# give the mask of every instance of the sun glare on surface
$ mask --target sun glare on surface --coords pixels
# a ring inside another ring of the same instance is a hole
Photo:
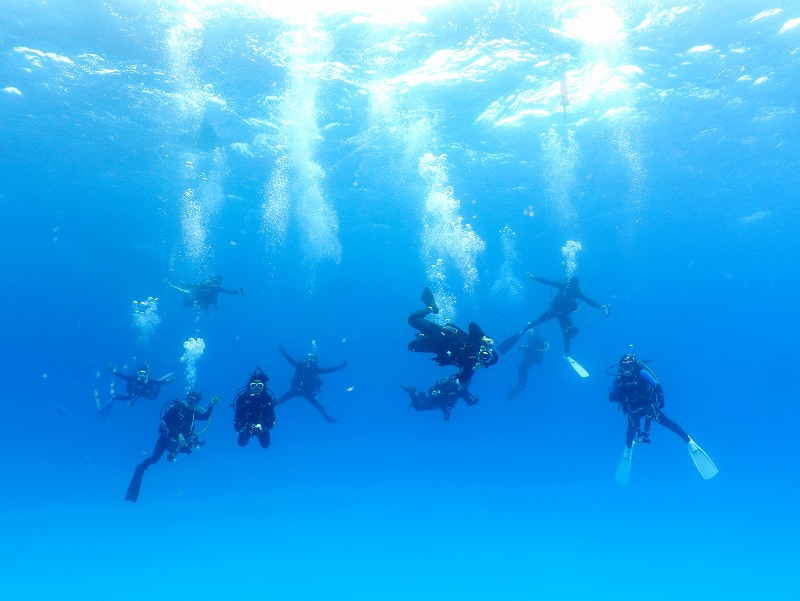
[[[591,6],[580,10],[575,17],[564,19],[561,33],[565,36],[589,44],[602,44],[623,39],[626,35],[624,28],[624,22],[613,8],[601,6]]]
[[[355,21],[379,24],[394,24],[426,21],[425,10],[448,4],[450,0],[294,0],[278,3],[273,0],[178,0],[177,4],[195,12],[213,7],[238,6],[252,10],[262,17],[270,17],[296,23],[302,23],[316,20],[321,16],[337,14],[352,14]]]

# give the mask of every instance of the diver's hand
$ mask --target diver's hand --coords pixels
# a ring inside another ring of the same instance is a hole
[[[242,286],[239,290],[239,294],[242,296],[244,296],[245,292],[245,290]]]
[[[339,369],[341,369],[345,368],[348,364],[348,362],[346,361],[340,362]]]
[[[610,306],[607,304],[602,304],[601,307],[603,311],[605,317],[608,317],[610,314]]]
[[[211,406],[213,407],[214,406],[219,402],[220,398],[218,395],[214,395],[216,396],[213,396],[210,402]]]
[[[282,344],[279,345],[279,350],[283,353],[287,352],[286,351],[286,349],[284,345]]]
[[[526,272],[526,275],[531,278],[534,279],[536,279],[536,276],[530,272]]]
[[[117,371],[115,366],[112,364],[108,364],[108,369],[112,374],[116,374]]]

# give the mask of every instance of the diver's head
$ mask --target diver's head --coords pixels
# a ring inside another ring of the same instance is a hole
[[[221,283],[223,279],[221,275],[216,275],[212,277],[211,280],[212,283],[217,285],[221,284]]]
[[[136,376],[138,381],[144,382],[148,381],[150,370],[148,363],[144,363],[138,367]]]
[[[640,368],[638,361],[634,353],[631,352],[621,357],[618,365],[617,376],[624,380],[631,380],[637,375]]]
[[[497,353],[490,346],[486,345],[482,345],[478,353],[478,359],[480,367],[488,367],[494,364],[498,361],[499,357]]]
[[[318,365],[318,360],[317,356],[313,353],[309,353],[306,358],[306,361],[307,365],[314,367]]]
[[[194,390],[187,393],[185,401],[192,405],[195,405],[201,401],[202,395],[199,391]]]
[[[266,385],[264,376],[259,376],[253,375],[250,379],[248,386],[249,390],[251,394],[260,394],[264,390]]]
[[[259,366],[251,375],[248,383],[248,387],[255,382],[258,382],[262,384],[261,390],[266,386],[266,384],[269,380],[269,378]]]
[[[569,278],[567,282],[567,286],[572,289],[576,289],[580,288],[580,282],[578,276],[574,275],[570,277]]]

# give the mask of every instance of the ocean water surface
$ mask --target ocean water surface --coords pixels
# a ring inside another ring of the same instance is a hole
[[[791,2],[523,1],[292,2],[185,0],[8,0],[0,5],[0,196],[4,291],[0,303],[4,335],[0,599],[85,599],[467,600],[800,599],[798,581],[797,325],[800,152],[797,91],[800,87],[800,7]],[[537,328],[549,347],[521,393],[509,401],[522,353],[514,349],[471,379],[477,405],[458,404],[447,422],[439,411],[415,412],[400,384],[425,389],[454,371],[406,348],[415,333],[406,321],[427,285],[437,296],[440,323],[477,324],[499,344],[545,310],[553,290],[525,276],[527,272],[556,281],[577,273],[588,298],[610,306],[610,316],[584,303],[576,314],[571,354],[591,375],[582,379],[565,360],[555,320]],[[706,450],[720,470],[714,479],[703,480],[679,437],[654,424],[651,445],[636,445],[629,484],[614,482],[627,422],[609,396],[607,370],[632,346],[657,374],[665,390],[666,412]],[[337,421],[330,424],[302,397],[278,406],[271,447],[237,446],[231,402],[259,365],[277,396],[288,390],[293,370],[278,350],[282,344],[294,358],[315,352],[322,367],[349,364],[325,376],[319,400]],[[136,504],[123,500],[134,468],[154,448],[162,405],[194,388],[221,399],[195,453],[150,467]],[[132,374],[142,362],[177,377],[156,399],[117,404],[106,420],[96,413],[124,385],[107,366]],[[222,295],[208,312],[184,306],[178,287],[215,276],[241,295]]]

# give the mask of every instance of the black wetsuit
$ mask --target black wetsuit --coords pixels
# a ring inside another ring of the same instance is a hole
[[[431,308],[427,307],[416,311],[409,315],[408,320],[409,325],[420,332],[408,345],[409,352],[435,353],[434,361],[441,366],[453,365],[459,368],[458,378],[464,383],[468,382],[480,367],[496,362],[497,357],[483,331],[475,322],[470,322],[467,333],[450,323],[443,326],[425,318],[433,312]],[[481,352],[488,353],[490,358],[482,362],[480,356]]]
[[[201,444],[194,431],[194,421],[204,421],[210,418],[214,407],[214,403],[206,409],[202,409],[182,400],[176,400],[167,404],[162,411],[162,420],[159,429],[159,436],[156,442],[151,456],[145,459],[136,467],[125,497],[127,501],[137,502],[140,491],[143,475],[147,468],[159,461],[164,452],[169,451],[169,461],[174,460],[178,453],[190,454],[194,448]]]
[[[337,420],[329,415],[317,399],[322,383],[319,375],[333,372],[342,369],[348,365],[346,361],[334,367],[328,368],[320,368],[314,360],[307,359],[300,361],[294,360],[286,351],[281,345],[280,351],[289,363],[296,369],[292,378],[290,389],[282,395],[274,402],[276,406],[298,396],[303,397],[317,409],[329,423]]]
[[[461,382],[456,374],[439,380],[428,390],[427,394],[423,392],[418,392],[412,387],[403,387],[408,393],[411,400],[411,405],[416,411],[441,410],[445,421],[450,420],[450,415],[458,400],[462,399],[470,406],[475,405],[479,399],[468,391],[469,382]]]
[[[565,355],[569,356],[570,344],[571,339],[579,332],[578,328],[573,325],[570,315],[578,309],[577,301],[581,300],[596,308],[604,307],[585,296],[580,286],[576,284],[556,282],[528,274],[538,282],[557,288],[557,292],[551,300],[549,307],[542,315],[525,327],[523,331],[529,330],[551,319],[557,319],[563,333],[564,349]]]
[[[640,367],[628,376],[617,375],[609,387],[609,401],[620,403],[620,407],[629,420],[626,433],[626,447],[631,448],[635,439],[638,435],[640,442],[649,442],[649,426],[651,421],[655,421],[661,425],[677,434],[683,441],[688,443],[691,437],[677,424],[665,416],[661,410],[664,406],[664,399],[663,390],[660,384],[648,369]],[[640,431],[641,419],[645,417],[645,430]]]
[[[247,387],[239,393],[234,402],[234,429],[239,433],[238,440],[239,446],[243,447],[247,445],[252,435],[256,435],[262,448],[267,448],[271,445],[270,430],[275,422],[274,404],[275,400],[271,391],[264,387],[261,391],[253,392]]]
[[[508,398],[510,400],[517,396],[526,386],[529,374],[529,370],[532,365],[541,363],[544,353],[548,349],[548,344],[537,334],[533,332],[522,348],[523,352],[523,356],[518,367],[518,380],[516,384],[509,393]]]
[[[184,306],[196,306],[200,308],[204,311],[207,311],[212,304],[216,308],[218,305],[218,294],[222,293],[232,295],[243,294],[243,290],[228,290],[221,287],[219,280],[213,278],[195,285],[188,285],[189,292],[184,295],[183,302]]]
[[[158,379],[149,378],[144,381],[140,380],[137,374],[124,374],[112,369],[112,373],[119,378],[126,381],[126,392],[112,397],[111,401],[125,400],[132,405],[138,398],[154,399],[158,396],[161,386],[167,383],[174,381],[174,377],[168,376]]]

